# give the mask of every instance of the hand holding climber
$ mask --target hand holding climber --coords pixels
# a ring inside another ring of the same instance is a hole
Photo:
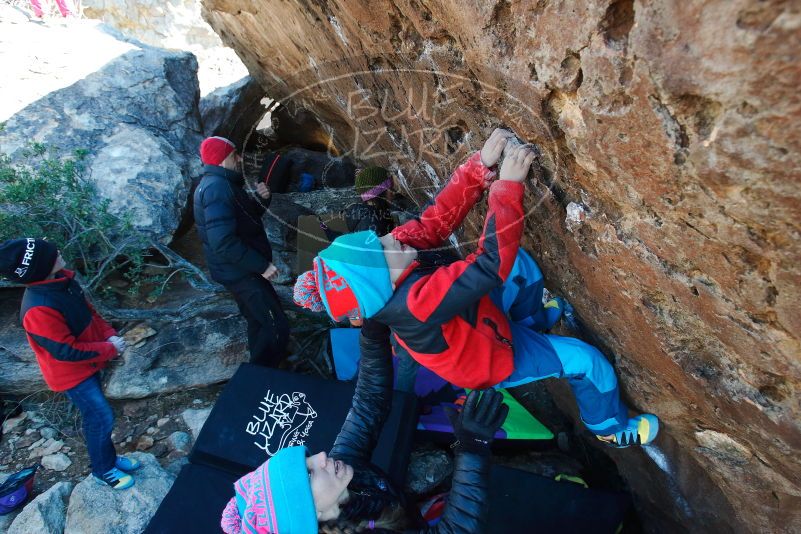
[[[491,444],[497,431],[501,428],[507,416],[509,408],[503,402],[503,394],[491,388],[484,390],[472,390],[468,396],[463,409],[459,414],[452,407],[446,407],[446,412],[454,429],[454,433],[457,439],[457,447],[462,450],[479,454],[489,454]]]
[[[278,270],[273,263],[270,263],[266,270],[262,273],[262,277],[267,280],[271,280],[278,274]]]
[[[271,195],[271,191],[269,187],[264,182],[259,182],[256,186],[256,192],[258,196],[265,200],[269,199]]]

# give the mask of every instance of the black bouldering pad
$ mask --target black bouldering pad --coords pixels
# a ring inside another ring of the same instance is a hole
[[[355,384],[291,373],[243,363],[221,393],[189,456],[190,463],[184,467],[154,516],[145,532],[153,534],[180,532],[204,533],[219,532],[222,512],[229,499],[234,495],[233,484],[239,477],[259,466],[281,448],[294,445],[304,445],[313,453],[330,450],[350,408]],[[391,411],[371,460],[384,470],[395,483],[403,487],[416,421],[416,398],[409,393],[395,392]]]
[[[247,364],[242,364],[222,392],[201,431],[190,455],[190,462],[215,467],[241,476],[257,467],[282,448],[294,445],[304,445],[313,453],[330,450],[351,406],[355,384],[330,380]],[[395,391],[391,413],[385,425],[372,459],[375,464],[381,468],[398,484],[403,484],[416,422],[416,398],[410,394]]]
[[[493,534],[517,534],[525,532],[540,532],[614,534],[631,509],[631,499],[627,494],[593,489],[571,482],[554,480],[516,469],[494,465],[491,470],[488,533]]]
[[[233,483],[240,477],[228,472],[202,465],[190,464],[183,467],[173,485],[146,529],[144,534],[174,534],[180,532],[196,534],[218,534],[222,531],[220,524],[222,513],[227,503],[234,495]]]

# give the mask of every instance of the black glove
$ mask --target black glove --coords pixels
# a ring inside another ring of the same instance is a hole
[[[457,449],[484,455],[490,455],[490,446],[497,431],[502,425],[506,418],[509,409],[507,405],[502,403],[503,394],[493,389],[482,390],[472,390],[467,398],[463,410],[457,413],[452,407],[446,407],[446,412],[452,424],[457,441],[454,445]]]
[[[361,334],[367,339],[375,341],[381,341],[388,340],[390,335],[390,328],[382,323],[371,319],[364,319],[361,328]]]

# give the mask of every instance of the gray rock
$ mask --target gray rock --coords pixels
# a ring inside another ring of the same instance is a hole
[[[21,414],[15,417],[6,419],[2,422],[2,430],[3,434],[7,434],[11,432],[18,427],[19,424],[26,419],[27,415],[26,412],[22,412]]]
[[[257,82],[248,75],[230,85],[219,88],[205,96],[199,101],[199,108],[204,136],[218,135],[230,139],[239,147],[243,145],[259,117],[265,113],[265,109],[261,102],[266,93]]]
[[[453,461],[447,453],[441,450],[414,450],[411,456],[407,473],[406,489],[413,494],[419,495],[423,495],[432,491],[448,477],[453,473]]]
[[[58,431],[51,427],[42,427],[39,431],[42,437],[48,439],[53,439],[57,437],[58,435]]]
[[[134,486],[123,491],[116,491],[95,480],[91,474],[76,486],[72,493],[67,512],[65,534],[103,533],[108,534],[139,534],[144,530],[174,481],[174,476],[162,468],[152,454],[134,453],[129,456],[139,460],[143,466],[135,472],[136,482]]]
[[[192,433],[193,439],[197,439],[200,432],[211,411],[211,408],[205,408],[201,409],[186,409],[181,415],[187,425]]]
[[[109,399],[142,398],[159,393],[165,393],[222,382],[230,378],[242,362],[248,359],[245,329],[247,324],[240,316],[235,302],[226,295],[214,297],[206,295],[193,302],[187,301],[184,305],[189,305],[187,315],[182,318],[173,317],[164,312],[162,321],[152,321],[157,334],[151,337],[140,347],[127,349],[123,356],[123,365],[115,365],[106,376],[105,393]]]
[[[28,458],[33,458],[39,456],[47,456],[55,453],[61,450],[64,445],[64,442],[60,440],[53,440],[52,438],[47,440],[41,445],[33,449],[29,454]]]
[[[64,530],[67,502],[74,485],[70,482],[60,481],[51,487],[28,504],[24,508],[15,518],[8,529],[8,534],[23,534],[38,533],[61,534]]]
[[[65,453],[57,453],[49,455],[43,457],[41,461],[42,466],[53,471],[65,471],[72,463],[72,462]]]
[[[138,438],[136,445],[136,449],[140,451],[146,450],[152,447],[154,443],[153,437],[147,435],[143,435]]]
[[[110,200],[112,211],[130,211],[135,228],[166,244],[178,226],[187,198],[191,179],[201,171],[197,148],[201,140],[197,108],[198,90],[196,58],[190,53],[166,50],[119,40],[100,23],[77,20],[68,26],[42,26],[38,24],[0,24],[4,38],[0,46],[0,57],[36,65],[35,69],[22,67],[13,82],[3,84],[0,100],[17,102],[16,106],[6,103],[0,114],[6,125],[0,133],[0,147],[14,159],[20,159],[27,143],[35,140],[55,149],[60,155],[71,155],[77,149],[87,150],[87,175],[96,182],[101,195]]]
[[[185,456],[177,459],[168,464],[165,469],[174,476],[177,477],[182,468],[189,463],[189,459]]]
[[[185,452],[189,452],[191,447],[192,439],[186,432],[176,431],[171,434],[167,439],[169,447],[173,450],[177,450]]]

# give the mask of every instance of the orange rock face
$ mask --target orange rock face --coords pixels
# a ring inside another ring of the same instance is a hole
[[[653,529],[672,527],[714,531],[778,531],[798,529],[801,521],[801,429],[798,385],[801,374],[801,183],[801,13],[797,2],[742,0],[677,1],[621,0],[552,1],[354,0],[275,2],[204,0],[204,16],[273,98],[288,99],[311,110],[330,127],[337,150],[368,163],[390,166],[413,197],[424,202],[460,160],[479,147],[495,126],[504,125],[543,149],[544,178],[530,188],[524,245],[539,259],[550,287],[569,298],[594,337],[614,360],[627,398],[635,408],[660,415],[664,430],[651,454],[624,450],[613,455]],[[466,247],[481,225],[481,213],[473,215],[464,233]],[[584,220],[566,221],[566,206],[572,202],[584,209]]]

